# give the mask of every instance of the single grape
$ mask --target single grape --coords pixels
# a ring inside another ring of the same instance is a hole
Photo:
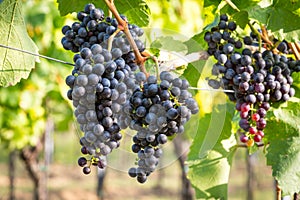
[[[87,163],[87,161],[85,157],[80,157],[78,160],[78,164],[80,167],[84,167]]]
[[[83,173],[86,174],[86,175],[91,173],[91,168],[89,167],[83,167]]]

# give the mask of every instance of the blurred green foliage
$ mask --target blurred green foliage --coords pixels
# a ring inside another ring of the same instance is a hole
[[[53,120],[55,124],[55,132],[67,131],[70,125],[73,121],[72,111],[68,101],[65,100],[67,88],[64,82],[64,77],[71,71],[71,67],[43,59],[36,63],[36,67],[32,72],[27,80],[23,80],[15,86],[6,88],[0,88],[0,144],[9,149],[20,149],[27,145],[35,145],[39,138],[45,130],[46,122],[48,118]],[[24,15],[27,26],[27,31],[40,50],[40,54],[71,62],[72,55],[64,51],[60,44],[61,32],[61,28],[67,18],[60,17],[57,6],[54,2],[49,0],[45,1],[31,0],[23,3]]]

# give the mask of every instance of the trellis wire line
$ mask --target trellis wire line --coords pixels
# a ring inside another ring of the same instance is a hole
[[[54,58],[42,55],[25,50],[24,50],[17,48],[4,45],[0,44],[0,47],[5,48],[12,50],[18,51],[24,53],[31,55],[36,56],[53,61],[68,65],[75,66],[75,64],[64,61]],[[189,87],[189,89],[196,90],[200,90],[216,92],[235,93],[234,92],[233,90],[225,90],[215,89],[203,88]]]
[[[64,61],[54,58],[43,55],[42,55],[35,53],[25,50],[24,50],[17,48],[4,45],[0,44],[0,47],[8,49],[17,51],[31,55],[40,57],[46,59],[57,62],[64,64],[71,65],[71,66],[75,66],[75,64]]]
[[[201,90],[208,91],[217,92],[232,93],[236,93],[232,90],[228,90],[216,89],[204,88],[190,87],[189,88],[189,89],[194,90]]]

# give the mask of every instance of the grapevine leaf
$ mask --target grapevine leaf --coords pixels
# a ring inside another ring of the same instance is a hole
[[[238,12],[233,15],[234,22],[235,20],[237,24],[243,29],[244,29],[248,22],[248,12],[244,11],[240,11],[242,12]]]
[[[260,23],[265,24],[268,29],[274,34],[274,36],[280,40],[284,39],[288,41],[298,41],[300,32],[300,24],[298,23],[300,19],[300,14],[298,9],[300,6],[300,2],[298,1],[274,0],[272,4],[267,7],[262,7],[265,5],[258,5],[254,6],[248,10],[249,14],[249,17],[259,21]]]
[[[240,10],[238,11],[234,9],[228,4],[221,9],[221,13],[225,13],[229,15],[233,15],[240,12],[247,12],[252,9],[258,5],[259,1],[255,0],[242,1],[238,0],[231,0],[231,2]],[[248,13],[246,17],[245,15],[245,21],[248,17]]]
[[[283,105],[276,109],[270,114],[267,127],[272,127],[272,129],[266,128],[265,132],[267,140],[270,144],[267,150],[267,165],[272,166],[273,174],[285,194],[292,194],[300,191],[300,171],[299,167],[300,161],[300,127],[299,123],[300,117],[300,107],[299,102],[289,102]]]
[[[218,6],[221,2],[223,0],[208,0],[204,1],[204,7],[212,6],[212,5],[216,7],[218,7]]]
[[[135,5],[137,6],[132,6],[132,1],[124,1],[126,2],[120,1],[120,5],[121,3],[123,4],[116,8],[127,6],[131,8],[128,9],[120,9],[121,14],[122,13],[128,18],[129,22],[137,25],[143,27],[143,26],[147,26],[149,23],[150,18],[149,17],[150,13],[150,9],[146,3],[144,1],[140,0],[135,3],[141,2],[138,4]]]
[[[277,140],[272,141],[267,149],[268,152],[266,156],[267,160],[267,165],[272,166],[272,173],[282,190],[285,195],[291,195],[295,193],[300,191],[300,167],[299,169],[300,161],[300,137],[293,137],[291,138],[287,138],[283,140]]]
[[[231,121],[234,111],[233,107],[230,103],[229,106],[225,105],[214,107],[213,112],[205,115],[199,123],[197,134],[192,144],[188,157],[188,162],[189,168],[188,177],[196,191],[196,198],[207,199],[216,198],[227,199],[227,187],[229,175],[235,148],[231,148],[236,145],[236,140],[234,136],[231,132]]]
[[[171,36],[163,36],[159,37],[155,40],[152,42],[150,46],[151,52],[156,52],[156,54],[160,52],[160,51],[177,52],[177,53],[181,52],[186,53],[187,49],[187,46],[182,42],[178,40],[176,40]]]
[[[34,43],[27,34],[22,12],[22,0],[7,0],[0,4],[0,33],[1,35],[0,40],[0,44],[13,47],[32,52],[37,52],[38,50]],[[35,58],[31,55],[29,55],[19,52],[0,47],[0,86],[9,86],[14,85],[19,82],[22,78],[27,79],[35,63]]]
[[[288,101],[287,106],[281,106],[278,108],[273,110],[269,116],[267,127],[272,127],[272,129],[265,128],[265,132],[266,136],[265,136],[268,140],[269,142],[281,140],[285,140],[286,138],[293,137],[298,137],[300,133],[300,123],[299,125],[300,117],[300,106],[298,102],[289,102]],[[276,130],[276,132],[273,131]]]
[[[145,0],[137,0],[133,1],[125,0],[115,0],[114,3],[120,14],[125,14],[128,18],[129,22],[135,24],[139,26],[144,26],[148,25],[149,21],[150,9],[146,3]],[[58,7],[62,16],[69,14],[69,13],[81,11],[83,10],[85,5],[89,3],[93,3],[96,7],[103,9],[106,14],[108,13],[108,8],[103,0],[83,0],[79,1],[75,0],[57,0],[57,1],[59,5]]]
[[[191,86],[197,87],[197,84],[199,79],[201,75],[201,72],[203,68],[205,65],[206,61],[202,60],[200,60],[189,64],[187,68],[184,72],[183,77],[185,77],[189,82]],[[195,35],[187,41],[183,43],[188,47],[188,53],[192,53],[202,51],[207,49],[207,45],[204,40],[204,37],[205,31]]]

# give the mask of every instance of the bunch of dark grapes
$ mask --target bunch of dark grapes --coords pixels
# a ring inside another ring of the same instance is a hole
[[[121,130],[119,125],[115,116],[120,110],[131,94],[135,86],[134,81],[134,71],[139,67],[135,62],[135,56],[123,31],[117,31],[118,24],[115,18],[105,17],[103,11],[97,8],[92,4],[87,4],[82,12],[77,13],[78,22],[74,22],[71,26],[66,25],[61,30],[65,36],[62,40],[62,44],[65,49],[81,53],[74,56],[75,66],[71,74],[66,78],[66,82],[70,89],[67,95],[69,99],[73,101],[76,119],[80,126],[81,130],[84,134],[80,141],[82,147],[81,151],[84,155],[89,154],[90,158],[80,157],[78,163],[83,169],[84,174],[90,173],[90,168],[91,164],[103,168],[106,164],[102,162],[101,156],[106,156],[114,149],[119,146],[119,141],[122,137]],[[143,35],[143,30],[135,25],[128,24],[129,29],[140,51],[144,51],[144,44],[137,38]],[[108,38],[112,37],[111,44],[108,44]],[[122,19],[127,19],[123,15]]]
[[[115,75],[124,71],[125,63],[124,59],[119,57],[114,60],[113,61],[111,53],[102,48],[99,44],[95,44],[90,48],[83,48],[80,53],[80,56],[77,56],[73,73],[66,78],[66,82],[70,89],[68,92],[68,98],[73,101],[75,109],[74,113],[82,131],[84,132],[84,136],[80,140],[82,147],[82,153],[92,155],[91,160],[98,161],[99,167],[103,167],[100,157],[108,155],[111,151],[119,146],[119,141],[122,137],[119,126],[113,114],[113,113],[118,111],[126,101],[126,85],[121,82],[121,78]],[[84,173],[88,173],[85,167],[84,169]],[[100,57],[103,59],[96,59]]]
[[[227,93],[230,100],[236,102],[236,110],[239,111],[240,117],[239,125],[243,132],[240,138],[241,142],[246,143],[249,147],[261,141],[264,136],[263,130],[266,126],[267,122],[265,118],[266,114],[272,103],[279,102],[288,101],[290,97],[294,96],[295,91],[292,87],[293,80],[291,73],[300,71],[300,62],[287,57],[283,53],[290,52],[285,41],[281,42],[277,48],[282,54],[275,53],[267,49],[261,53],[257,50],[253,52],[251,47],[257,47],[257,36],[252,32],[250,36],[246,36],[241,40],[237,39],[239,36],[235,31],[237,27],[236,23],[228,20],[228,15],[222,14],[218,26],[212,28],[210,31],[206,32],[204,38],[208,45],[208,53],[218,61],[212,67],[212,77],[208,80],[208,84],[215,89],[221,88],[227,90],[232,90],[234,93]]]
[[[134,92],[128,103],[124,107],[124,112],[126,114],[122,121],[124,121],[124,126],[128,126],[137,132],[133,139],[132,151],[138,154],[137,167],[130,168],[128,173],[132,177],[136,177],[138,182],[143,183],[147,180],[147,178],[155,169],[162,154],[162,150],[158,146],[167,143],[168,137],[174,136],[175,134],[184,132],[184,125],[190,118],[192,114],[196,114],[199,110],[198,105],[188,90],[189,84],[187,81],[179,78],[175,78],[168,72],[165,71],[160,73],[160,80],[159,82],[155,76],[150,76],[146,79],[145,73],[140,72],[136,74],[136,82],[140,85]]]

